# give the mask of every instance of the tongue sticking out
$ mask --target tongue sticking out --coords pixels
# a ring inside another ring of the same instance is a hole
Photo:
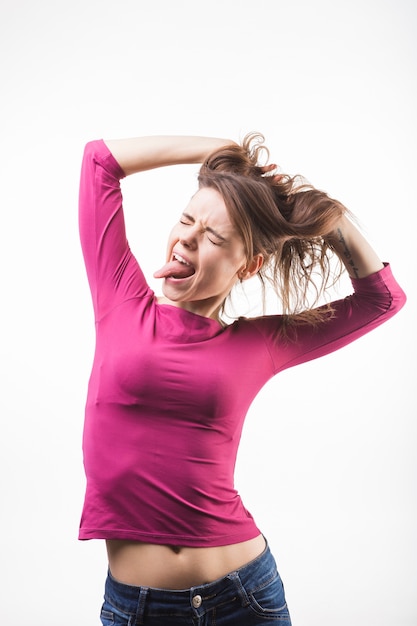
[[[167,263],[160,269],[154,273],[154,278],[165,278],[169,277],[176,278],[185,278],[190,276],[194,274],[195,272],[194,268],[190,265],[182,263],[177,260],[174,260]]]

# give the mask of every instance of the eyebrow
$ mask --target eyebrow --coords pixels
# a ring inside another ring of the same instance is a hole
[[[209,232],[219,239],[224,242],[227,242],[227,239],[221,235],[211,227],[207,226],[204,230]],[[183,216],[189,220],[193,223],[195,223],[195,219],[192,216],[185,212],[183,212]]]

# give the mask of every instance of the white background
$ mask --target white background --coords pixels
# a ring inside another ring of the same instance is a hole
[[[0,472],[1,476],[1,625],[14,626],[97,626],[106,566],[102,542],[77,542],[77,532],[84,491],[81,445],[84,403],[93,347],[93,318],[77,233],[78,176],[83,147],[89,139],[149,134],[205,134],[239,139],[251,129],[263,132],[273,160],[291,174],[300,173],[351,207],[384,260],[389,260],[409,299],[406,308],[384,326],[340,352],[286,372],[269,383],[255,402],[247,419],[237,471],[237,483],[246,504],[270,542],[284,581],[294,626],[417,626],[416,473],[416,285],[414,265],[416,196],[416,6],[412,0],[286,0],[137,1],[79,0],[0,0],[1,86],[1,396]],[[131,178],[124,183],[129,239],[148,276],[164,261],[166,233],[195,187],[195,169],[186,167]]]

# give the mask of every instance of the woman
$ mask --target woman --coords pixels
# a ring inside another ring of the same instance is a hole
[[[233,486],[233,470],[243,423],[249,406],[264,384],[279,371],[338,349],[391,318],[402,306],[406,298],[390,272],[348,217],[347,209],[324,193],[276,172],[276,165],[259,165],[264,137],[250,134],[240,145],[227,139],[199,137],[148,137],[87,143],[84,155],[80,192],[80,233],[96,318],[96,350],[89,384],[83,444],[87,486],[79,539],[106,539],[109,567],[101,618],[103,624],[143,624],[151,626],[181,624],[254,625],[291,624],[283,586],[265,539]],[[162,280],[162,296],[154,296],[126,240],[119,179],[154,167],[199,163],[199,187],[170,233],[165,264],[154,275]],[[225,323],[222,318],[224,304],[235,284],[255,276],[272,281],[281,297],[283,310],[278,314]],[[307,297],[315,289],[319,299],[332,280],[330,258],[335,252],[352,278],[355,294],[329,305],[312,306]]]

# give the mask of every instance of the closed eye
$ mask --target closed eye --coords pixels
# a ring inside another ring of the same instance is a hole
[[[209,241],[214,245],[218,246],[222,245],[223,242],[221,241],[215,241],[208,236]]]
[[[208,236],[209,241],[215,245],[220,245],[227,242],[226,238],[217,232],[212,228],[207,226],[203,229],[211,235],[211,236],[216,238],[216,241],[209,237]],[[180,219],[180,223],[183,225],[189,225],[191,226],[195,224],[195,220],[192,216],[187,214],[188,213],[183,213]]]

